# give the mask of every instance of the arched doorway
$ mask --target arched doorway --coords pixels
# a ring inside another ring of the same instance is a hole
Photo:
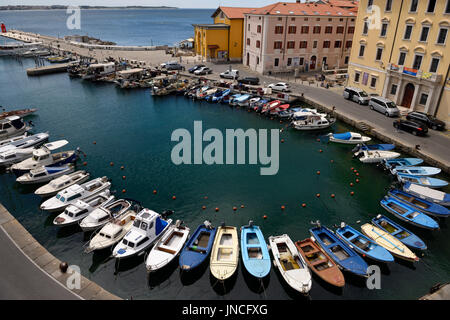
[[[409,83],[405,86],[404,93],[401,105],[402,106],[406,108],[410,108],[414,94],[415,90],[415,86],[411,83]]]
[[[310,62],[310,70],[314,70],[316,66],[316,62],[317,58],[316,56],[312,56]]]

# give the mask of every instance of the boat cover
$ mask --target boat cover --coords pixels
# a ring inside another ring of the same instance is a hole
[[[334,138],[342,140],[350,140],[352,136],[350,132],[346,132],[348,133],[334,134],[333,136]]]
[[[163,220],[159,217],[156,219],[155,228],[156,235],[158,235],[164,230],[168,223],[166,222],[168,221]]]
[[[420,194],[429,198],[435,199],[440,201],[444,201],[444,199],[449,197],[449,195],[443,192],[429,188],[410,183],[411,182],[406,182],[404,186],[405,188],[405,192],[409,190],[418,194]]]

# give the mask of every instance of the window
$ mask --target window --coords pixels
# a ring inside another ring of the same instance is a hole
[[[258,56],[256,60],[257,65],[259,65],[260,60]]]
[[[427,10],[426,12],[429,13],[434,13],[436,4],[436,0],[429,0]]]
[[[441,28],[439,32],[438,38],[437,40],[437,44],[445,44],[446,42],[446,41],[448,30],[447,28]]]
[[[367,35],[368,34],[369,24],[367,21],[364,21],[363,31],[363,35]]]
[[[389,11],[388,12],[392,10],[392,0],[386,0],[386,4],[385,11]]]
[[[368,0],[368,8],[372,6],[373,4],[373,0]]]
[[[428,94],[422,93],[420,97],[420,99],[419,104],[422,105],[426,105],[428,98]]]
[[[294,49],[295,47],[295,42],[293,41],[288,41],[287,44],[287,48],[290,49]]]
[[[291,21],[295,21],[295,18],[293,17],[292,16]]]
[[[317,48],[318,45],[318,41],[314,41],[313,44],[313,48]]]
[[[348,26],[348,32],[349,34],[353,34],[355,29],[355,27],[354,26],[350,26],[349,28]]]
[[[344,62],[344,64],[348,64],[349,60],[349,56],[346,56]]]
[[[256,48],[260,48],[260,40],[257,40],[256,43]]]
[[[344,32],[344,27],[340,26],[338,26],[336,32],[338,34],[343,34]]]
[[[250,24],[248,24],[248,31],[250,31]]]
[[[292,58],[288,58],[287,61],[287,66],[291,66],[292,62]]]
[[[341,48],[342,45],[342,41],[335,41],[334,48]]]
[[[332,18],[329,18],[328,21],[331,22],[332,22]]]
[[[247,38],[247,45],[250,45],[250,38]]]
[[[325,33],[327,34],[331,34],[333,29],[333,27],[331,26],[326,26],[325,29]]]
[[[420,0],[411,0],[410,12],[417,12],[418,5],[418,1]]]
[[[302,56],[300,59],[299,65],[303,65],[304,63],[304,59]]]
[[[445,10],[445,14],[450,14],[450,0],[447,0],[447,2]]]
[[[307,41],[300,41],[300,48],[302,49],[307,48]]]
[[[321,27],[319,26],[315,26],[313,29],[313,33],[316,34],[320,34],[321,30]]]
[[[276,67],[279,66],[279,58],[275,58],[274,62],[274,66]]]
[[[376,55],[376,61],[380,61],[382,57],[383,49],[384,48],[377,48]]]
[[[354,81],[355,83],[359,83],[360,77],[361,74],[359,72],[355,72]]]
[[[433,73],[437,72],[438,67],[440,62],[440,59],[438,58],[432,58],[432,59],[429,72]]]
[[[282,47],[282,42],[280,41],[275,41],[274,44],[274,49],[281,49]]]
[[[347,49],[352,47],[352,41],[350,40],[346,42],[346,47]]]
[[[296,34],[296,26],[289,26],[288,31],[289,34]]]
[[[403,39],[406,40],[410,40],[411,38],[412,31],[413,27],[412,25],[407,25],[405,30],[404,37]]]
[[[257,33],[261,33],[261,27],[262,29],[261,25],[258,25],[257,28]]]
[[[142,222],[140,228],[141,229],[145,231],[145,229],[146,231],[148,226],[147,223],[143,222]]]
[[[329,41],[324,41],[323,44],[323,48],[330,48],[330,46],[331,42]]]
[[[372,76],[371,78],[370,87],[375,88],[377,83],[377,78]]]
[[[393,84],[391,87],[390,95],[391,93],[391,95],[395,95],[397,91],[398,86],[396,85],[398,84]]]
[[[424,27],[423,25],[421,34],[420,39],[421,42],[426,42],[427,40],[430,28],[431,27],[425,26]]]
[[[301,29],[301,33],[304,34],[308,34],[309,32],[309,26],[302,26]]]
[[[364,55],[365,49],[365,45],[361,45],[360,48],[359,53],[359,57],[363,57]]]
[[[413,66],[413,69],[417,69],[418,71],[420,69],[423,58],[423,56],[421,55],[415,55]]]
[[[406,52],[400,52],[399,58],[398,61],[398,65],[403,66],[405,62],[406,56]]]
[[[385,37],[387,33],[387,29],[388,25],[387,23],[383,23],[381,29],[380,37],[381,35],[381,37]]]
[[[275,29],[275,34],[282,34],[283,32],[283,26],[276,26]]]

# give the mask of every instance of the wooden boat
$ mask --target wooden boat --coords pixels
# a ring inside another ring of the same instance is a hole
[[[166,233],[162,236],[160,240],[154,245],[146,259],[146,268],[148,272],[153,272],[158,270],[164,267],[174,260],[178,255],[182,249],[188,238],[190,230],[189,228],[181,225],[183,223],[178,219],[175,224],[170,226]]]
[[[390,234],[375,226],[367,223],[361,226],[362,232],[367,236],[372,239],[378,244],[385,248],[395,256],[402,259],[409,261],[419,261],[419,258],[405,245],[399,240],[394,237]]]
[[[7,111],[0,113],[0,120],[12,116],[17,116],[22,118],[30,115],[36,112],[38,110],[35,108],[26,108],[28,109],[24,109],[9,111]]]
[[[212,226],[209,221],[205,221],[204,224],[199,225],[193,234],[186,243],[182,250],[180,254],[179,260],[179,264],[181,269],[187,271],[193,270],[202,264],[210,254],[214,240],[216,235],[217,229]]]
[[[418,210],[404,203],[393,197],[387,196],[380,201],[381,206],[386,210],[394,215],[398,218],[415,226],[431,230],[435,230],[439,229],[439,225],[434,219],[430,217]]]
[[[394,261],[394,257],[384,248],[376,243],[372,240],[350,226],[341,223],[341,227],[336,230],[336,235],[354,250],[358,253],[364,257],[366,257],[378,262],[388,263]]]
[[[389,195],[407,204],[412,207],[425,213],[432,216],[438,217],[442,217],[444,218],[450,216],[450,211],[445,207],[438,204],[427,201],[416,196],[400,190],[398,189],[393,189],[388,192]]]
[[[318,276],[323,280],[331,285],[338,287],[345,287],[345,280],[344,276],[337,265],[335,263],[326,253],[309,238],[304,240],[295,242],[295,244],[298,250],[311,270]]]
[[[241,227],[241,247],[243,264],[248,272],[256,278],[263,278],[268,275],[271,269],[271,261],[270,256],[263,234],[258,226],[254,226],[252,221],[250,221],[248,226]]]
[[[340,268],[356,275],[366,277],[368,265],[357,253],[342,241],[329,229],[323,226],[319,226],[309,230],[311,234],[312,240],[316,242],[335,262]]]
[[[348,132],[344,133],[336,134],[331,133],[327,136],[329,136],[329,141],[338,143],[347,144],[358,144],[365,143],[371,141],[371,138],[366,136],[362,136],[361,134],[352,132]]]
[[[380,150],[374,151],[363,150],[355,153],[354,152],[354,157],[358,158],[361,162],[366,163],[378,163],[383,161],[383,160],[396,158],[400,156],[400,153],[389,151],[384,151]]]
[[[410,183],[411,182],[406,182],[403,186],[403,190],[408,193],[412,194],[422,199],[438,204],[445,206],[450,206],[450,194],[440,191]]]
[[[404,183],[408,182],[422,186],[432,188],[440,188],[448,186],[448,182],[440,179],[424,176],[418,176],[410,175],[399,173],[397,173],[397,177],[399,181],[400,182]]]
[[[433,167],[421,167],[405,166],[407,167],[402,166],[400,167],[396,167],[391,169],[392,174],[396,174],[399,173],[416,176],[430,176],[438,174],[441,172],[441,169]]]
[[[424,162],[422,159],[416,158],[396,158],[398,159],[394,159],[384,160],[383,162],[384,166],[388,169],[394,168],[396,167],[413,166],[421,164]]]
[[[277,236],[269,236],[269,243],[274,259],[274,265],[276,265],[282,276],[289,286],[300,293],[304,294],[308,294],[312,285],[312,279],[311,274],[303,257],[298,251],[294,244],[287,234]]]
[[[217,279],[221,281],[224,281],[228,279],[234,274],[237,269],[239,256],[239,244],[237,231],[237,227],[227,226],[219,227],[212,247],[210,263],[210,270],[212,275]]]
[[[372,219],[372,223],[379,228],[388,233],[402,242],[402,243],[411,248],[421,250],[426,250],[427,248],[425,242],[416,235],[402,226],[387,217],[382,215],[378,215],[378,216]]]

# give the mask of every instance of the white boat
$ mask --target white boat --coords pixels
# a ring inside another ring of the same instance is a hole
[[[78,151],[74,150],[61,152],[52,154],[52,150],[53,151],[62,147],[69,143],[66,139],[57,141],[45,144],[38,149],[34,149],[32,153],[32,157],[24,160],[11,166],[10,169],[16,176],[20,176],[28,172],[33,169],[43,166],[60,166],[69,163],[74,162],[78,157]]]
[[[253,97],[255,98],[250,98],[252,99],[248,100],[248,104],[246,105],[250,108],[254,106],[256,104],[261,100],[261,97]]]
[[[86,253],[92,252],[92,251],[105,249],[110,247],[114,245],[122,239],[128,232],[132,227],[136,214],[135,210],[128,210],[120,214],[111,221],[107,223],[104,227],[100,229],[90,241],[88,246],[85,250]]]
[[[34,193],[42,197],[54,196],[60,191],[72,185],[76,184],[80,184],[85,182],[90,178],[90,174],[83,170],[79,171],[64,175],[51,181],[47,184],[39,188]]]
[[[158,270],[164,267],[174,260],[179,254],[188,238],[190,230],[189,228],[181,225],[183,223],[178,219],[175,224],[170,226],[168,230],[154,246],[151,250],[146,260],[146,268],[148,272],[153,272]]]
[[[331,133],[327,136],[329,136],[329,140],[333,142],[345,144],[356,144],[365,143],[371,140],[371,138],[366,136],[362,136],[361,134],[352,132],[346,132],[348,133],[334,134]]]
[[[446,206],[450,206],[450,194],[437,190],[431,189],[431,188],[419,185],[409,182],[405,182],[402,189],[406,192],[426,200],[437,204]]]
[[[16,138],[20,138],[21,139],[17,139],[11,138],[9,143],[5,142],[4,144],[0,144],[0,154],[3,152],[10,150],[17,149],[22,149],[29,148],[33,147],[42,143],[49,138],[49,134],[47,133],[40,133],[33,135],[24,137],[23,135]]]
[[[59,192],[53,197],[47,200],[41,204],[40,209],[51,212],[55,212],[64,210],[69,205],[74,203],[78,200],[82,200],[90,197],[100,193],[105,190],[110,189],[111,184],[108,180],[106,176],[83,183],[82,185],[75,184]]]
[[[98,77],[105,76],[110,74],[115,73],[116,69],[115,64],[114,62],[110,62],[108,63],[101,63],[93,64],[89,65],[89,66],[86,72],[82,77],[83,80],[90,80],[94,79]]]
[[[92,211],[101,206],[106,206],[114,201],[115,197],[110,195],[110,190],[108,189],[98,194],[83,200],[78,200],[73,204],[69,205],[66,209],[53,220],[53,224],[57,226],[67,226],[76,224],[90,214]]]
[[[105,206],[98,208],[93,211],[79,223],[81,229],[85,232],[96,230],[102,227],[108,223],[116,218],[121,216],[124,212],[128,211],[133,205],[128,201],[123,199],[119,199]]]
[[[3,152],[0,153],[0,166],[7,167],[31,157],[32,157],[33,153],[36,149],[34,148],[27,148],[23,149],[15,149],[7,150]]]
[[[12,143],[26,138],[27,136],[28,138],[28,133],[25,132],[25,133],[19,136],[16,136],[2,140],[0,140],[0,147],[2,147],[8,145]]]
[[[336,119],[329,119],[323,116],[312,113],[304,113],[303,116],[296,118],[298,119],[294,121],[290,124],[297,130],[304,131],[325,129],[331,127],[336,121]]]
[[[237,105],[243,107],[244,107],[248,106],[251,95],[247,94],[243,94],[243,95],[236,99],[235,99],[231,105]]]
[[[281,274],[290,287],[303,294],[308,294],[312,285],[312,281],[311,274],[306,263],[292,241],[287,234],[279,236],[270,236],[268,240],[274,259],[274,265],[276,265]]]
[[[58,167],[41,167],[34,169],[27,173],[17,178],[16,181],[21,184],[35,184],[46,183],[50,181],[63,175],[68,174],[74,172],[74,164],[69,164],[64,166]]]
[[[210,272],[216,279],[222,282],[232,277],[237,270],[239,258],[239,241],[236,227],[223,225],[217,229],[216,237],[215,237],[211,252],[210,263]]]
[[[364,150],[362,150],[355,153],[354,152],[354,156],[364,163],[378,163],[383,161],[384,160],[388,160],[400,157],[400,153],[395,152],[391,151],[376,150],[372,151]]]
[[[32,128],[25,124],[22,118],[18,116],[11,116],[0,120],[0,140],[2,140],[13,137],[21,135],[30,130]]]
[[[149,248],[153,244],[167,231],[172,222],[172,219],[165,220],[161,215],[151,210],[145,208],[139,212],[130,231],[125,236],[120,243],[117,244],[113,250],[112,256],[117,259],[122,259],[144,254],[145,250]]]

